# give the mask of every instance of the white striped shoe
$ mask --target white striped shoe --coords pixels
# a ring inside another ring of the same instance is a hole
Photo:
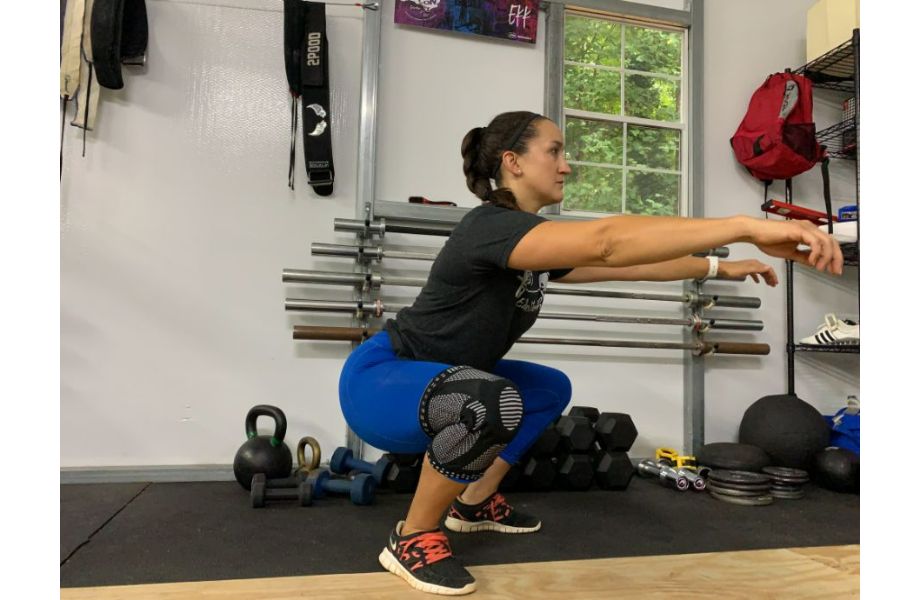
[[[846,319],[839,319],[833,314],[827,314],[825,317],[825,323],[812,335],[800,340],[800,344],[825,346],[834,345],[858,345],[860,340],[859,335],[859,326],[856,322]]]

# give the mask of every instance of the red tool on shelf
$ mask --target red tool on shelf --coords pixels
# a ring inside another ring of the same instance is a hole
[[[828,223],[828,217],[827,213],[806,208],[777,200],[771,199],[762,204],[762,210],[766,212],[776,214],[790,219],[807,220],[819,225]],[[837,222],[838,218],[832,215],[832,221]]]
[[[455,207],[458,205],[456,203],[448,201],[433,201],[421,196],[410,196],[408,200],[411,204],[412,203],[441,206],[448,206]]]

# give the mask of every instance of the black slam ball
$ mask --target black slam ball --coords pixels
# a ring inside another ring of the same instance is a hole
[[[836,447],[829,447],[815,454],[814,465],[815,481],[821,486],[834,491],[852,493],[859,491],[859,455],[848,449]]]
[[[769,455],[774,465],[808,470],[812,465],[812,459],[817,452],[828,446],[830,433],[829,427],[818,410],[794,395],[773,395],[763,397],[752,404],[744,413],[739,430],[739,442],[760,447]]]

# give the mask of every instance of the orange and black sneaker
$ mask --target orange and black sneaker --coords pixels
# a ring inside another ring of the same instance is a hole
[[[402,578],[414,588],[426,592],[445,595],[461,595],[471,593],[476,589],[475,579],[453,556],[447,537],[440,529],[418,532],[404,536],[400,535],[405,521],[399,521],[389,537],[388,543],[379,556],[379,561],[384,568]]]
[[[541,526],[541,521],[535,517],[517,510],[510,506],[501,493],[496,492],[481,503],[474,505],[467,505],[460,501],[459,497],[452,502],[445,520],[445,526],[452,531],[459,532],[494,531],[505,533],[528,533],[538,531]]]

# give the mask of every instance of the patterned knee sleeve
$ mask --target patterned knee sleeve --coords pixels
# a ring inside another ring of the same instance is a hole
[[[432,439],[429,449],[429,460],[436,470],[448,477],[468,481],[477,480],[514,436],[520,425],[523,413],[523,404],[517,387],[509,380],[466,366],[450,367],[434,378],[426,389],[420,404],[420,422],[424,430]]]

